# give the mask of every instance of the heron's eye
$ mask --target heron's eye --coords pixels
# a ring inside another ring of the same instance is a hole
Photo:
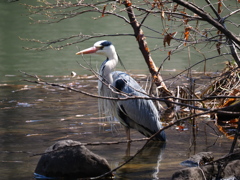
[[[99,49],[102,50],[103,50],[104,46],[100,46]]]

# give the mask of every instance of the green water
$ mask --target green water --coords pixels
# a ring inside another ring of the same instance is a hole
[[[20,38],[33,39],[43,41],[54,40],[80,34],[89,34],[100,33],[107,34],[124,33],[133,34],[132,28],[123,21],[111,16],[106,16],[97,20],[92,20],[93,17],[99,16],[99,14],[90,13],[57,23],[53,24],[34,24],[29,18],[29,12],[23,4],[36,4],[36,1],[27,0],[23,0],[10,3],[6,0],[0,1],[0,55],[0,82],[4,83],[10,81],[18,81],[20,77],[14,78],[8,75],[21,76],[18,70],[20,70],[39,75],[50,75],[59,76],[68,75],[73,71],[80,75],[85,74],[92,74],[79,66],[76,61],[83,62],[83,58],[74,54],[80,49],[83,49],[93,45],[98,40],[106,39],[113,42],[120,57],[130,73],[148,73],[147,67],[138,48],[135,38],[131,36],[111,37],[97,38],[81,43],[66,47],[60,51],[51,50],[45,51],[32,51],[26,50],[22,47],[39,48],[42,44],[20,40]],[[162,24],[158,17],[150,17],[146,22],[146,26],[158,31],[160,33],[155,33],[144,27],[142,28],[146,34],[150,50],[160,46],[160,50],[152,51],[152,56],[157,66],[161,65],[163,60],[167,57],[167,52],[172,49],[167,47],[166,52],[163,46]],[[173,70],[176,73],[189,67],[189,64],[194,64],[199,61],[212,56],[217,55],[211,51],[207,53],[199,54],[191,48],[191,60],[189,61],[189,54],[187,48],[178,53],[172,55],[171,59],[164,63],[162,74],[171,75]],[[223,62],[227,59],[232,59],[227,57],[226,59],[220,58],[214,59],[207,63],[207,71],[215,71],[223,68]],[[91,61],[94,68],[99,67],[104,58],[97,56],[87,56],[86,59]],[[203,71],[203,64],[194,68],[199,71]],[[206,49],[210,48],[214,49],[213,44],[208,44]],[[178,42],[172,40],[172,44],[175,48]],[[36,19],[40,17],[32,14],[31,18]],[[178,29],[180,38],[182,29]],[[68,42],[76,41],[80,38],[76,38]],[[123,69],[119,64],[118,69]],[[233,29],[236,34],[238,30]],[[66,44],[64,42],[57,45]]]

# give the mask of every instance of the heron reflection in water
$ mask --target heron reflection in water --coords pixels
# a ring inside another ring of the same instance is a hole
[[[133,160],[129,162],[119,169],[118,170],[116,174],[116,179],[160,179],[161,175],[161,170],[162,162],[164,154],[164,150],[166,146],[166,142],[156,141],[149,141],[140,151],[134,158]],[[140,142],[132,142],[127,146],[125,158],[124,156],[123,159],[124,163],[127,160],[131,157],[132,157],[130,154],[136,153],[136,147],[138,147]],[[132,147],[132,150],[129,149]]]

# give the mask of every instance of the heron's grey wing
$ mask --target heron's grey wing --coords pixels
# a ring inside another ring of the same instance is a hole
[[[159,114],[155,106],[151,100],[139,99],[127,99],[129,100],[122,101],[118,101],[117,103],[119,110],[118,108],[119,113],[118,114],[120,118],[123,122],[122,123],[141,132],[143,134],[149,137],[150,136],[158,131],[162,128],[162,123],[158,120],[160,119]],[[121,91],[130,95],[130,96],[134,96],[147,97],[146,93],[136,81],[130,76],[125,73],[117,71],[113,76],[114,77],[115,87]],[[164,131],[160,136],[160,140],[165,140],[165,136]]]

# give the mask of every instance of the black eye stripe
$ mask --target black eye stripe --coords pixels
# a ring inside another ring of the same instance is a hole
[[[112,43],[109,41],[105,41],[101,43],[101,46],[110,46]]]

